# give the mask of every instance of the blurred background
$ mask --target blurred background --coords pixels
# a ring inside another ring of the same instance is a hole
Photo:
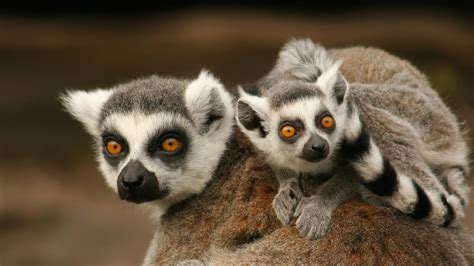
[[[415,1],[408,5],[364,1],[351,4],[308,1],[290,1],[264,5],[245,0],[239,4],[208,1],[163,1],[154,6],[128,6],[117,4],[103,9],[87,2],[75,7],[59,6],[54,7],[0,8],[0,265],[136,265],[141,263],[152,235],[153,226],[146,212],[134,205],[123,202],[106,186],[96,167],[89,137],[78,122],[72,120],[62,109],[58,101],[58,94],[66,89],[83,89],[104,88],[139,77],[154,74],[194,78],[204,66],[220,77],[227,86],[254,81],[266,73],[275,61],[279,48],[291,37],[309,37],[331,48],[359,45],[379,47],[407,59],[428,75],[434,87],[470,130],[467,136],[474,140],[474,35],[472,10],[463,6],[462,2],[451,1],[449,6],[435,6]],[[470,208],[465,221],[471,232],[474,228],[474,208]]]

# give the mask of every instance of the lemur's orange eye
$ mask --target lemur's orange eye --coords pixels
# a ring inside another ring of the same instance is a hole
[[[113,140],[111,140],[107,142],[106,147],[107,152],[112,155],[116,155],[120,154],[123,150],[123,148],[121,144]]]
[[[169,137],[165,139],[164,139],[161,144],[162,145],[162,149],[167,152],[174,152],[178,150],[181,146],[181,141],[178,139],[174,137]]]
[[[280,135],[285,138],[291,138],[295,136],[297,132],[296,128],[294,126],[288,125],[284,125],[280,130]]]
[[[333,127],[335,121],[334,120],[330,115],[327,115],[323,117],[320,122],[322,127],[326,129],[329,129]]]

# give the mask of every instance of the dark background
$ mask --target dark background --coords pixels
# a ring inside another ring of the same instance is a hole
[[[203,66],[208,68],[229,86],[251,82],[265,74],[275,61],[278,50],[291,37],[309,37],[329,47],[342,47],[358,45],[379,47],[409,60],[427,75],[435,88],[464,123],[466,129],[474,128],[474,38],[472,10],[464,6],[462,2],[451,1],[449,6],[427,5],[428,1],[393,5],[369,1],[347,4],[341,2],[321,3],[313,1],[294,1],[260,4],[244,1],[239,5],[229,2],[164,1],[154,6],[134,6],[116,3],[103,8],[85,2],[72,6],[0,7],[0,265],[135,265],[141,263],[152,233],[153,226],[146,212],[131,204],[123,202],[108,188],[96,168],[90,139],[78,122],[72,120],[62,109],[58,101],[58,94],[66,89],[88,89],[108,87],[135,78],[152,74],[195,77]],[[474,214],[471,207],[465,222],[470,230],[474,229]],[[466,136],[473,140],[472,130]]]

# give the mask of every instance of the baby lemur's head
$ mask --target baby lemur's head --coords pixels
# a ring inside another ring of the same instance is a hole
[[[237,118],[239,126],[257,148],[264,152],[270,163],[274,165],[291,169],[298,172],[310,172],[327,170],[333,165],[332,160],[342,137],[348,112],[347,98],[348,84],[338,70],[341,62],[333,62],[323,47],[316,45],[309,40],[292,40],[281,51],[276,65],[269,75],[259,82],[260,96],[251,95],[241,90],[239,99],[237,103]]]
[[[74,91],[66,93],[62,98],[64,105],[71,114],[82,123],[95,140],[99,164],[108,185],[116,191],[122,199],[135,203],[152,202],[165,207],[201,191],[212,177],[214,171],[226,147],[226,143],[232,132],[234,115],[231,96],[225,91],[221,83],[209,73],[203,71],[196,80],[183,80],[153,76],[119,85],[111,89],[100,89],[93,91]]]

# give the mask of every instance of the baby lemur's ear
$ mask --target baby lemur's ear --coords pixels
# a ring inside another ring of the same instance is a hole
[[[323,72],[319,78],[317,79],[316,84],[325,93],[335,98],[338,104],[341,104],[344,100],[346,94],[349,89],[349,85],[346,80],[338,70],[342,63],[342,61],[338,61],[332,65],[328,70]]]
[[[237,103],[237,107],[236,118],[240,127],[244,131],[252,132],[256,136],[263,138],[268,134],[268,129],[267,121],[269,121],[269,106],[268,102],[265,98],[252,95],[247,93],[241,88],[239,88],[239,93],[240,97]]]
[[[221,123],[232,121],[233,111],[232,99],[229,93],[224,88],[220,81],[207,71],[203,69],[198,77],[198,78],[191,82],[186,89],[185,96],[185,101],[186,107],[190,114],[194,123],[200,134],[212,133],[216,131]]]
[[[85,128],[90,134],[94,135],[98,135],[98,124],[102,107],[112,94],[114,92],[111,90],[98,89],[93,91],[84,91],[80,90],[74,91],[68,91],[60,96],[60,100],[63,105],[69,113],[83,124]]]
[[[275,67],[273,71],[273,74],[280,77],[289,75],[297,79],[309,82],[316,82],[321,73],[329,68],[332,64],[332,60],[327,53],[326,49],[319,44],[316,44],[309,39],[292,39],[286,43],[279,53],[279,56]]]

